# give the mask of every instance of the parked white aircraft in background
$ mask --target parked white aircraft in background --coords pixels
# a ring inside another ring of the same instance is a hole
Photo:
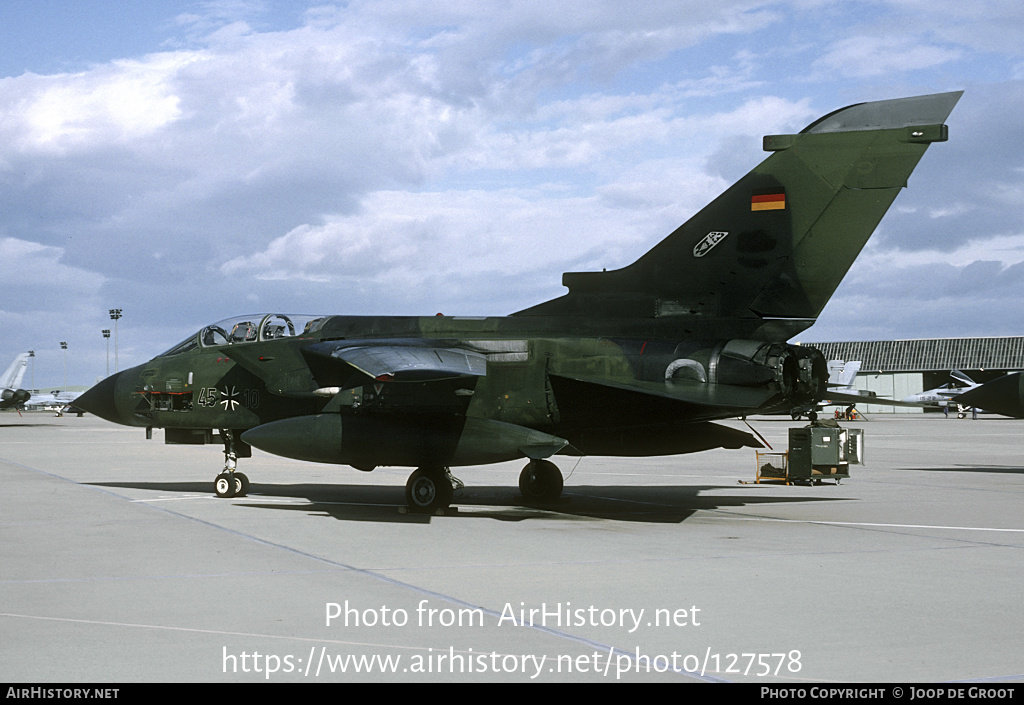
[[[951,400],[957,396],[980,386],[965,374],[957,370],[952,370],[950,374],[952,381],[936,388],[905,397],[902,401],[910,403],[917,403],[942,407],[948,407],[951,403],[956,405],[959,419],[966,415],[966,407]]]
[[[16,407],[28,400],[30,396],[29,392],[20,388],[28,363],[29,353],[25,352],[18,355],[0,379],[0,409]]]
[[[47,394],[33,394],[24,404],[25,410],[35,410],[42,409],[55,411],[59,417],[66,411],[76,412],[80,417],[83,412],[73,408],[73,403],[83,392],[53,390],[53,391]]]
[[[824,406],[834,405],[845,406],[851,404],[850,396],[862,397],[864,402],[869,402],[875,397],[875,393],[852,388],[854,381],[861,367],[862,361],[854,361],[832,360],[827,362],[829,373],[826,395],[838,394],[844,396],[843,400],[832,401],[828,398],[822,400],[813,407],[802,407],[791,411],[791,417],[796,420],[812,411],[819,414],[822,412]]]

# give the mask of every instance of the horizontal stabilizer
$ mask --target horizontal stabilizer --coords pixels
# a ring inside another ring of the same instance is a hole
[[[585,455],[602,455],[640,457],[692,453],[721,448],[732,449],[752,448],[759,449],[764,447],[763,443],[751,433],[724,425],[710,422],[677,422],[639,426],[583,430],[573,436],[573,451]]]
[[[928,403],[902,401],[873,396],[866,396],[858,394],[835,393],[830,391],[827,395],[830,402],[835,403],[849,404],[866,403],[879,405],[912,408],[921,408],[932,405]]]

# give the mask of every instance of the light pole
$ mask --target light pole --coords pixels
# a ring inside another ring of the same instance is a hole
[[[64,352],[64,390],[66,391],[68,386],[67,381],[67,350],[68,346],[67,342],[62,341],[60,344],[61,348]]]
[[[115,345],[115,374],[118,370],[118,333],[117,331],[118,327],[117,322],[122,316],[122,310],[119,308],[109,310],[110,317],[115,323],[114,333]]]
[[[106,341],[107,354],[106,357],[106,377],[110,377],[109,368],[109,341],[111,333],[110,329],[103,329],[102,334]]]
[[[34,359],[35,355],[34,351],[30,350],[28,354],[32,362],[32,388],[34,392],[36,390],[34,376]]]

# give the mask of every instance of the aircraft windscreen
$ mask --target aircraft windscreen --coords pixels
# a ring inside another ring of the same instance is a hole
[[[321,316],[272,313],[268,314],[241,316],[228,319],[206,327],[199,334],[200,343],[206,347],[270,340],[304,335],[316,331],[327,317]]]
[[[316,332],[329,317],[312,315],[278,314],[255,314],[233,317],[207,326],[161,355],[163,357],[182,354],[201,347],[214,347],[306,335]]]

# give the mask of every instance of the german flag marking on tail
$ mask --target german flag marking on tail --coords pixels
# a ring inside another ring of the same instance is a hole
[[[784,191],[777,191],[768,193],[754,193],[751,198],[751,211],[785,210],[786,206],[786,196]]]

